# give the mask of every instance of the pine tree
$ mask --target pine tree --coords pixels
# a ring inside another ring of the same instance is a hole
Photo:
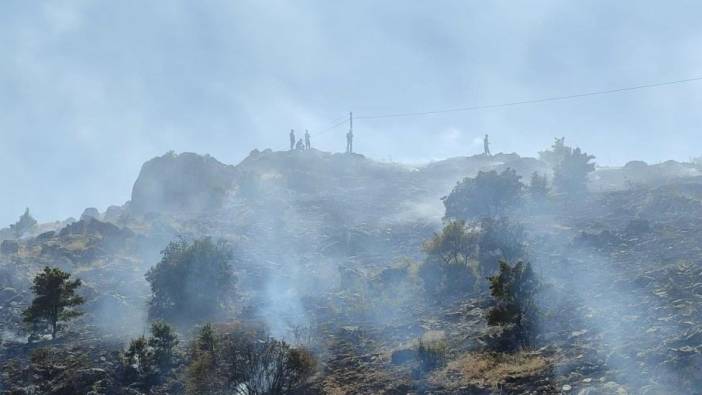
[[[47,325],[51,329],[52,340],[56,337],[59,321],[68,321],[83,314],[73,308],[84,303],[84,299],[75,293],[76,289],[82,285],[81,279],[70,280],[71,275],[57,268],[44,267],[44,270],[35,276],[33,282],[32,290],[35,295],[31,305],[23,313],[24,321],[31,324],[35,327],[41,324]]]

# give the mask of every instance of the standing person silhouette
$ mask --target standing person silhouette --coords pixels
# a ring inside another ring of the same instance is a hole
[[[295,136],[294,129],[291,129],[289,136],[290,142],[290,150],[293,150],[295,147],[296,140]]]
[[[489,142],[488,136],[489,135],[485,134],[483,142],[484,148],[484,155],[489,156],[491,156],[490,148],[489,147],[490,143]]]
[[[305,149],[307,150],[311,149],[311,143],[309,131],[306,128],[304,137],[305,139]]]

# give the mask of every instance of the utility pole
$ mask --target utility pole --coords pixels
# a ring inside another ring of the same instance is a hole
[[[353,117],[352,112],[349,112],[349,118],[350,128],[348,133],[347,134],[347,141],[346,152],[348,153],[352,153],[353,151]]]

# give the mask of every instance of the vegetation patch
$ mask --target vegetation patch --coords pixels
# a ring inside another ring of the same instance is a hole
[[[548,359],[538,354],[526,352],[508,354],[500,353],[467,353],[454,360],[447,363],[446,367],[433,373],[429,380],[431,384],[451,389],[456,389],[467,386],[476,386],[482,388],[498,389],[505,384],[519,379],[548,374],[550,363]]]

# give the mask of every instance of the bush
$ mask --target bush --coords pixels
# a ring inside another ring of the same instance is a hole
[[[450,194],[442,199],[445,207],[445,218],[465,220],[503,215],[520,201],[523,185],[520,181],[520,178],[513,169],[507,169],[499,173],[492,171],[485,172],[480,171],[475,178],[465,178],[454,187]]]
[[[505,218],[492,219],[486,218],[481,221],[478,245],[479,254],[478,257],[481,275],[492,275],[498,270],[500,260],[515,261],[526,258],[526,248],[524,228],[520,225],[512,222]]]
[[[233,254],[229,246],[222,241],[214,244],[209,237],[189,242],[183,239],[172,242],[162,251],[161,261],[147,272],[146,279],[150,284],[152,292],[149,313],[150,317],[180,323],[200,322],[213,318],[228,307],[233,298],[233,290],[236,279],[230,266]]]
[[[552,167],[556,167],[564,158],[567,154],[569,147],[565,146],[564,139],[565,141],[565,136],[560,138],[556,138],[550,150],[540,151],[539,154],[539,159],[547,163]]]
[[[169,373],[176,364],[176,347],[178,343],[177,336],[172,327],[161,321],[152,322],[149,338],[142,336],[131,341],[129,346],[123,356],[124,382],[135,385],[140,388],[147,389],[161,382],[164,375]]]
[[[515,261],[526,258],[526,247],[524,230],[522,226],[511,222],[506,218],[485,218],[480,221],[478,226],[474,228],[467,227],[463,221],[450,221],[441,231],[423,245],[427,255],[418,272],[426,291],[435,296],[464,293],[476,289],[485,287],[477,281],[498,271],[500,260]]]
[[[452,221],[447,224],[440,233],[436,234],[424,244],[424,250],[427,255],[425,261],[418,271],[427,291],[436,295],[444,293],[458,293],[468,291],[474,285],[476,277],[473,272],[475,268],[471,263],[475,261],[477,245],[477,234],[466,227],[464,221]]]
[[[200,332],[192,347],[192,358],[187,370],[187,382],[186,386],[188,394],[215,394],[226,393],[254,395],[259,394],[287,394],[299,388],[316,371],[316,359],[305,349],[292,347],[285,342],[265,337],[261,331],[236,328],[230,331],[216,332],[207,324]]]
[[[489,278],[491,293],[495,303],[493,308],[488,312],[487,321],[489,326],[506,326],[505,336],[510,334],[510,342],[502,342],[500,351],[512,351],[520,347],[527,348],[533,346],[535,335],[537,312],[535,301],[535,295],[540,290],[540,285],[529,263],[518,262],[515,266],[511,266],[503,260],[500,264],[500,269],[498,274]]]
[[[550,151],[544,151],[540,153],[542,160],[546,161],[552,165],[554,170],[553,185],[557,192],[573,197],[580,196],[587,191],[587,177],[595,168],[595,164],[590,162],[595,157],[584,152],[579,148],[573,148],[564,144],[564,138],[556,139]]]

